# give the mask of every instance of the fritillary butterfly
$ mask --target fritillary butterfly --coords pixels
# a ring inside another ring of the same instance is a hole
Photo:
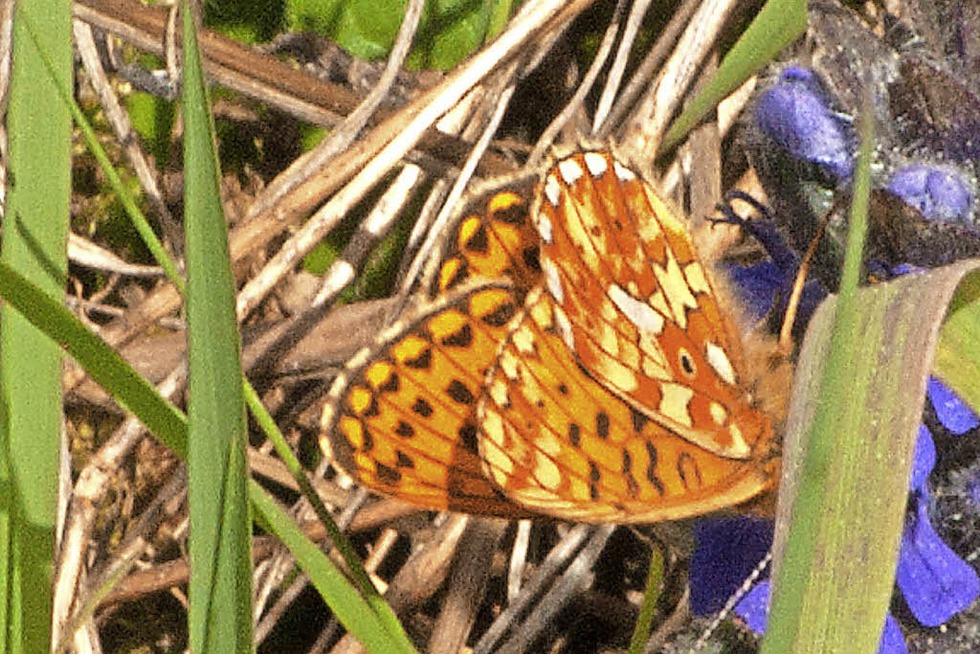
[[[705,513],[749,500],[773,485],[779,446],[767,415],[754,407],[742,381],[742,352],[684,227],[647,182],[606,152],[583,152],[560,160],[536,187],[533,211],[525,203],[527,182],[476,198],[480,212],[466,214],[452,227],[449,249],[439,258],[427,300],[354,357],[335,381],[323,416],[321,444],[340,466],[372,489],[430,508],[508,517],[537,514],[586,522],[654,522]]]

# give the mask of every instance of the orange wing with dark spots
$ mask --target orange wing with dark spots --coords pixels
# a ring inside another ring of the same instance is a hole
[[[430,296],[435,297],[474,277],[511,279],[521,297],[540,277],[538,237],[529,216],[529,203],[533,188],[533,179],[524,178],[504,188],[478,195],[467,204],[474,210],[464,211],[448,232],[430,290]]]
[[[525,516],[528,512],[506,499],[483,473],[477,451],[479,435],[476,411],[486,372],[493,363],[509,322],[538,273],[537,237],[527,212],[532,185],[526,181],[476,197],[468,206],[479,210],[464,211],[449,232],[429,289],[433,299],[380,334],[373,345],[355,355],[334,382],[322,418],[321,444],[344,470],[375,491],[404,499],[427,508],[511,517]]]
[[[777,451],[759,452],[750,460],[727,459],[697,447],[638,412],[583,373],[561,335],[556,320],[556,303],[549,294],[538,288],[529,293],[523,313],[517,317],[487,381],[485,400],[480,404],[479,419],[484,431],[479,450],[486,472],[510,499],[536,512],[563,519],[587,522],[643,523],[691,517],[741,503],[768,489],[774,481]]]
[[[486,370],[492,365],[508,322],[517,309],[512,289],[506,284],[480,284],[466,284],[407,317],[380,336],[377,348],[355,357],[337,379],[323,419],[325,433],[330,435],[329,448],[337,462],[362,483],[379,492],[392,495],[430,509],[458,511],[497,516],[516,517],[528,513],[508,500],[483,474],[477,448],[479,430],[475,411]]]

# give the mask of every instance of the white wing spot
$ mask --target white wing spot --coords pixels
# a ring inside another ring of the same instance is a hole
[[[490,386],[488,390],[488,394],[495,405],[502,408],[506,407],[510,404],[508,389],[507,385],[501,380],[495,380]],[[488,416],[484,416],[484,420],[486,421]]]
[[[537,230],[542,240],[546,244],[551,245],[553,242],[553,228],[550,219],[542,212],[538,212],[536,223]]]
[[[584,154],[584,161],[589,171],[594,178],[599,178],[604,175],[608,168],[608,163],[605,156],[597,152],[588,152]]]
[[[664,364],[649,357],[642,360],[642,370],[644,374],[651,378],[655,379],[664,380],[672,378],[672,374],[669,372]]]
[[[736,385],[735,373],[734,369],[729,359],[723,349],[717,345],[709,342],[706,346],[706,357],[710,365],[721,378],[729,384]]]
[[[543,258],[540,263],[547,287],[549,292],[558,304],[563,304],[565,299],[563,286],[559,274],[552,261]]]
[[[664,327],[664,318],[648,304],[637,299],[623,290],[620,286],[614,284],[609,287],[607,294],[612,301],[635,326],[642,331],[659,335]]]
[[[565,312],[558,307],[555,307],[554,314],[554,319],[560,335],[568,348],[573,351],[575,350],[575,343],[570,322]]]
[[[648,298],[648,304],[656,311],[666,316],[671,311],[662,290],[658,290]]]
[[[513,345],[520,354],[526,356],[534,353],[534,335],[526,325],[522,325],[515,330],[511,338]],[[506,350],[500,353],[501,364],[501,368],[510,379],[517,379],[517,363],[516,359],[507,367],[507,358],[511,356]],[[509,372],[512,368],[513,372]]]
[[[499,369],[509,380],[517,380],[519,375],[518,368],[518,360],[510,350],[505,350],[500,353],[498,360],[498,365]],[[515,345],[520,353],[521,346],[516,343]]]
[[[692,427],[692,421],[689,408],[689,403],[693,396],[693,390],[686,386],[672,383],[664,383],[661,386],[662,396],[659,410],[662,415],[685,427]]]
[[[602,357],[596,364],[596,372],[599,376],[611,384],[610,388],[617,388],[620,392],[630,393],[636,391],[638,387],[638,382],[636,374],[631,370],[613,357]]]
[[[732,442],[725,455],[735,458],[748,458],[751,454],[751,448],[745,439],[739,427],[735,424],[729,425],[729,432]]]
[[[634,172],[617,161],[614,161],[614,169],[617,177],[620,181],[627,182],[636,179],[636,176]]]
[[[695,309],[699,306],[695,297],[694,297],[681,269],[675,258],[671,256],[667,261],[666,268],[658,265],[653,265],[653,272],[662,289],[669,304],[676,323],[684,330],[687,326],[687,317],[686,313],[688,309]]]
[[[483,427],[486,434],[492,434],[494,438],[481,439],[481,457],[483,461],[483,469],[491,474],[496,482],[504,486],[514,473],[513,462],[500,446],[496,440],[503,440],[505,429],[501,416],[495,412],[491,411],[486,413],[483,418]]]
[[[697,262],[693,262],[685,267],[685,277],[689,286],[694,293],[706,293],[710,292],[710,288],[702,266]]]
[[[542,452],[536,451],[534,454],[534,461],[533,474],[542,487],[554,491],[561,485],[562,476],[556,464]]]
[[[554,457],[560,454],[563,448],[561,441],[558,440],[553,433],[549,431],[549,432],[539,435],[534,441],[535,446],[541,450],[550,457]]]
[[[561,161],[558,165],[558,169],[566,183],[569,185],[574,185],[583,175],[583,171],[576,160],[571,158]]]
[[[561,192],[560,186],[556,178],[553,174],[548,174],[545,180],[544,187],[544,192],[547,199],[551,205],[556,207],[558,206]]]
[[[711,402],[709,407],[710,415],[717,426],[723,426],[728,418],[728,412],[722,405],[716,402]]]

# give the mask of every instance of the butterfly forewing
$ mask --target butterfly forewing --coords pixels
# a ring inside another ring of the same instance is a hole
[[[765,419],[752,407],[741,377],[741,352],[730,323],[720,313],[716,295],[685,227],[647,181],[605,152],[584,152],[562,159],[546,174],[535,203],[535,218],[541,238],[541,265],[546,286],[556,302],[556,317],[565,341],[585,370],[605,387],[663,427],[712,452],[732,458],[750,458],[759,440],[771,431]]]
[[[770,464],[722,457],[691,444],[640,413],[582,372],[572,352],[567,348],[556,318],[557,305],[551,295],[537,288],[528,295],[524,312],[516,319],[488,379],[478,415],[483,429],[479,450],[487,473],[508,497],[532,510],[560,518],[586,522],[650,522],[701,514],[743,502],[768,488],[774,478]]]

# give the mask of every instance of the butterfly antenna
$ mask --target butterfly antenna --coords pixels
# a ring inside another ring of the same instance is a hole
[[[778,345],[780,353],[787,357],[792,350],[792,333],[804,289],[812,260],[815,255],[816,249],[824,235],[828,225],[837,208],[837,202],[820,222],[815,236],[811,241],[798,269],[787,304],[779,337]]]
[[[706,645],[708,640],[714,633],[722,622],[731,614],[736,604],[741,601],[769,566],[774,555],[771,547],[766,555],[757,565],[737,590],[731,596],[712,622],[705,630],[692,649],[695,652],[701,651]]]

